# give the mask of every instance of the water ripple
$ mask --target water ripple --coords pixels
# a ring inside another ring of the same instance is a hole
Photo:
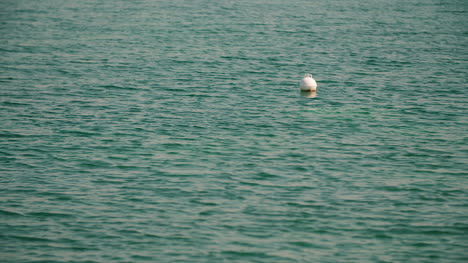
[[[413,1],[402,6],[386,1],[246,1],[90,1],[30,1],[26,3],[8,0],[0,2],[0,179],[2,183],[0,205],[2,245],[0,251],[4,262],[466,262],[467,205],[466,172],[467,163],[466,62],[466,5],[460,1]],[[300,94],[296,83],[304,73],[312,73],[320,85],[316,94]]]

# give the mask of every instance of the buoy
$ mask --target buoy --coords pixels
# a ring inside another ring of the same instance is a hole
[[[317,87],[317,84],[315,80],[313,79],[311,74],[305,74],[303,78],[300,83],[300,89],[303,91],[316,91]]]

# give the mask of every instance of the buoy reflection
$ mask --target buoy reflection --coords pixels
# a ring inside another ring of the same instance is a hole
[[[315,98],[317,96],[317,92],[315,91],[302,91],[300,92],[301,96],[308,98]]]

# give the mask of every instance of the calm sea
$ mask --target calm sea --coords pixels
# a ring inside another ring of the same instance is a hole
[[[135,0],[1,0],[0,5],[0,262],[229,262],[330,262],[468,262],[468,44],[468,2],[464,0],[314,0]],[[317,94],[300,94],[298,84],[304,73],[312,73],[319,85]]]

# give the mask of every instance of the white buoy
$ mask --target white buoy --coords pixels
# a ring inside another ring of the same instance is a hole
[[[317,84],[315,80],[313,79],[311,74],[305,74],[303,78],[300,83],[300,89],[303,91],[316,91],[317,87]]]

